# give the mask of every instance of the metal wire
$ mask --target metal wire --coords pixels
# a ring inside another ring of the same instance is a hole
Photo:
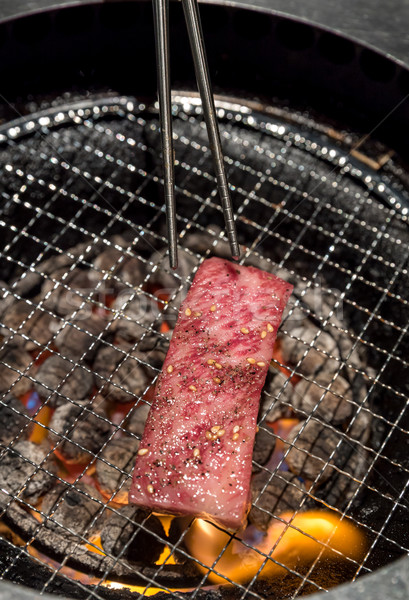
[[[380,543],[389,543],[399,554],[409,549],[388,533],[388,526],[396,510],[408,510],[406,495],[409,477],[401,488],[387,492],[371,476],[380,459],[408,474],[409,468],[385,451],[394,433],[409,434],[403,419],[408,407],[409,399],[402,387],[381,380],[392,359],[405,367],[409,364],[398,351],[408,329],[392,315],[386,319],[382,309],[392,300],[406,308],[409,301],[394,289],[398,278],[407,273],[408,253],[393,232],[395,223],[405,223],[405,215],[378,204],[373,191],[379,184],[335,151],[299,135],[289,127],[225,105],[218,110],[227,122],[223,130],[224,143],[246,147],[246,136],[240,136],[240,122],[260,135],[251,160],[225,154],[231,180],[240,175],[236,188],[238,228],[247,243],[240,262],[259,261],[275,270],[285,268],[301,284],[302,292],[293,302],[282,326],[282,334],[303,342],[291,329],[291,317],[298,310],[319,324],[312,342],[304,342],[305,350],[299,361],[288,370],[287,385],[294,374],[306,380],[302,364],[310,349],[339,363],[326,387],[316,383],[323,392],[312,412],[307,414],[302,428],[273,471],[256,464],[270,476],[254,503],[255,507],[272,478],[282,478],[280,468],[310,421],[317,421],[337,434],[338,440],[294,514],[298,513],[308,501],[327,506],[315,488],[327,466],[357,485],[345,508],[331,507],[343,518],[352,519],[373,539],[363,560],[355,565],[355,574],[371,571],[370,556]],[[4,356],[0,361],[18,374],[14,382],[0,399],[0,406],[22,378],[37,383],[31,367],[46,353],[59,355],[54,341],[66,326],[89,334],[88,350],[98,344],[116,349],[123,356],[108,378],[102,377],[101,392],[109,386],[127,393],[126,383],[112,379],[150,333],[166,339],[158,330],[158,323],[177,311],[176,301],[185,284],[186,274],[173,273],[177,285],[158,316],[149,322],[139,322],[145,333],[126,350],[118,348],[109,337],[118,316],[127,319],[126,309],[137,295],[156,299],[149,287],[157,270],[167,271],[164,255],[155,251],[167,241],[162,229],[163,211],[149,191],[152,185],[165,185],[156,166],[149,172],[128,162],[125,148],[136,148],[155,157],[155,150],[137,137],[136,132],[149,128],[154,133],[159,129],[151,109],[125,98],[52,113],[0,130],[0,139],[10,153],[21,152],[34,159],[39,149],[19,133],[34,131],[43,160],[66,173],[62,187],[21,164],[2,164],[3,175],[12,176],[16,187],[3,191],[3,214],[0,218],[0,227],[12,232],[0,253],[2,260],[20,270],[19,277],[3,291],[30,305],[30,312],[17,328],[11,328],[0,348],[1,353],[18,335],[35,344],[40,354],[24,369],[15,368]],[[84,543],[92,544],[87,536],[100,515],[117,509],[107,500],[91,497],[100,507],[80,536],[53,517],[64,498],[62,494],[50,515],[23,499],[22,492],[38,472],[46,472],[62,483],[64,479],[47,471],[47,459],[66,441],[90,456],[90,461],[66,489],[78,489],[77,484],[90,466],[100,461],[128,475],[101,455],[118,432],[126,433],[125,416],[117,423],[93,410],[94,393],[85,404],[74,401],[60,390],[76,368],[91,372],[84,354],[77,360],[64,356],[71,368],[55,390],[50,389],[41,406],[48,406],[54,394],[80,409],[71,427],[63,434],[38,421],[39,408],[30,419],[58,438],[38,465],[20,456],[36,468],[17,494],[12,494],[2,514],[17,502],[42,518],[0,576],[7,577],[22,554],[27,554],[48,521],[78,539],[57,566],[41,591],[50,590],[57,575],[67,579],[65,568]],[[206,225],[205,213],[222,216],[213,189],[202,196],[197,182],[215,182],[208,168],[210,156],[200,125],[193,137],[187,137],[177,123],[195,119],[200,110],[194,100],[184,99],[177,116],[174,140],[199,158],[177,162],[176,194],[193,204],[189,215],[177,214],[180,244],[195,263],[188,276],[192,277],[202,260],[227,243],[221,231]],[[342,371],[364,375],[369,386],[364,398],[348,400],[354,410],[350,421],[342,432],[316,414],[321,402]],[[56,289],[75,293],[80,302],[70,314],[60,318],[60,325],[45,345],[23,331],[28,319],[37,314],[54,315],[45,302]],[[70,434],[85,415],[92,415],[109,423],[112,431],[96,453],[70,439]],[[99,164],[98,170],[69,164],[59,152],[63,140],[61,131],[53,128],[60,123],[79,131],[82,136],[92,136],[85,146],[78,138],[74,144]],[[79,236],[88,243],[59,279],[42,271],[41,263],[51,252],[60,256],[67,252],[65,239],[70,233]],[[393,504],[384,524],[374,527],[353,510],[355,499],[364,491],[387,501],[391,493]],[[110,560],[91,590],[79,580],[77,584],[89,598],[103,598],[98,592],[118,567],[127,569],[126,550],[141,529],[149,533],[145,522],[133,523],[135,531],[118,556],[106,554]],[[344,468],[330,463],[340,445],[346,443],[366,454],[367,470],[363,476],[354,476]],[[387,432],[376,448],[351,436],[351,430],[360,413],[367,413]],[[288,183],[289,175],[279,169],[299,170],[299,162],[292,157],[295,150],[329,162],[328,175],[300,171],[298,186]],[[346,333],[352,341],[347,356],[335,357],[317,345],[323,332]],[[106,321],[104,328],[97,336],[76,322],[79,311],[88,306],[105,309]],[[45,298],[25,298],[15,289],[31,273],[52,284]],[[308,291],[318,286],[334,300],[329,315],[321,316],[303,303]],[[325,590],[312,576],[316,560],[305,573],[287,567],[275,559],[272,551],[262,559],[284,566],[298,581],[294,595],[300,595],[305,585]],[[123,277],[119,271],[126,258],[135,257],[135,247],[146,274],[137,287]],[[350,359],[357,347],[370,350],[383,360],[376,373],[369,373]],[[70,288],[69,274],[82,267],[97,274],[95,289],[83,291]],[[104,301],[104,288],[108,283],[130,290],[120,315]],[[383,414],[370,400],[377,391],[391,393],[400,407],[396,415]],[[118,250],[118,260],[108,270],[99,270],[91,258],[96,243],[100,251],[109,248]],[[330,319],[342,303],[361,320],[361,328],[352,332],[344,320],[340,324]],[[162,582],[169,558],[150,575],[140,574],[146,585],[139,598],[151,587],[171,590]],[[370,308],[349,295],[358,281],[380,295]],[[184,245],[193,230],[207,235],[213,241],[202,253]],[[396,333],[392,347],[367,335],[373,324]],[[361,208],[375,204],[384,217],[380,224],[363,221]],[[183,547],[184,531],[174,543],[164,539],[173,558],[178,553],[199,564]],[[133,234],[128,248],[117,245],[110,236],[117,226]],[[248,584],[235,585],[241,597],[263,597],[254,589],[256,574]],[[367,276],[369,263],[388,270],[383,285]],[[335,201],[340,193],[349,193],[353,189],[354,203],[341,213]],[[296,266],[300,253],[314,261],[315,267],[307,277]],[[343,249],[353,252],[357,260],[353,269],[337,260]],[[393,261],[379,249],[386,239],[400,249]],[[328,269],[340,275],[342,286],[337,291],[325,282]],[[281,243],[283,250],[278,260],[264,251],[269,242]],[[19,251],[27,240],[39,249],[32,261]],[[370,236],[369,243],[358,244],[349,232],[356,228]],[[327,213],[341,218],[336,230],[321,225]],[[91,213],[104,219],[104,226],[97,233],[88,224]],[[147,353],[134,357],[135,363],[149,365],[153,374],[158,372]],[[138,185],[129,189],[121,181],[124,173],[137,175]],[[68,199],[75,210],[67,217],[58,209],[61,199]],[[3,447],[3,455],[25,437],[28,422],[9,445]],[[206,574],[189,594],[192,599],[209,583]],[[266,186],[282,192],[278,203],[265,196]],[[309,237],[320,234],[328,242],[321,251]],[[52,225],[54,234],[46,237],[40,232],[45,219]],[[29,215],[24,223],[10,217],[17,208]],[[271,401],[270,409],[277,400],[291,408],[291,403],[282,398],[285,387]],[[133,216],[145,208],[148,218],[140,225]],[[268,213],[263,221],[254,214],[254,203]],[[226,551],[225,545],[209,571],[218,574],[217,561]],[[291,237],[283,226],[287,221],[297,227]],[[321,192],[330,177],[331,195]],[[154,374],[140,398],[156,383]],[[75,188],[79,180],[84,185],[80,195]],[[317,458],[313,452],[303,450],[307,456]],[[269,139],[276,140],[276,148],[268,144]],[[299,208],[308,204],[308,215]],[[138,243],[143,244],[144,252],[138,252]],[[100,290],[102,300],[94,298]]]

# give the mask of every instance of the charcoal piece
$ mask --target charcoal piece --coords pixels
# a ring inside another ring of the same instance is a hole
[[[184,239],[184,246],[197,253],[202,254],[206,254],[210,248],[212,253],[223,258],[231,259],[231,252],[229,243],[220,237],[223,233],[222,229],[216,225],[212,224],[207,231],[191,233],[186,235]]]
[[[146,273],[146,266],[139,258],[126,256],[124,260],[121,264],[116,273],[122,283],[126,284],[127,287],[131,286],[131,287],[135,288],[141,285],[145,279]]]
[[[106,325],[106,320],[99,316],[95,315],[91,315],[91,317],[81,319],[77,317],[75,321],[76,328],[67,322],[62,330],[56,335],[55,344],[62,356],[69,358],[76,361],[83,357],[85,360],[89,361],[93,359],[100,344],[98,337],[104,330]]]
[[[4,321],[4,316],[10,309],[14,303],[18,301],[9,290],[9,286],[4,281],[0,280],[0,315],[1,323],[5,322]]]
[[[45,345],[53,338],[53,330],[58,322],[54,317],[47,312],[37,309],[34,305],[22,300],[18,300],[11,305],[5,313],[2,320],[4,325],[2,329],[3,334],[7,337],[11,337],[13,341],[13,345],[22,345],[29,351],[39,349],[40,345]],[[15,335],[13,331],[19,331]],[[27,341],[26,337],[31,338]]]
[[[329,459],[338,444],[340,437],[335,431],[314,420],[309,420],[308,422],[302,421],[291,430],[287,438],[288,444],[295,444],[290,449],[285,459],[291,471],[302,478],[314,482],[314,485],[320,485],[328,479],[333,472],[332,465],[337,461],[338,453],[330,460]]]
[[[363,367],[363,362],[360,357],[357,347],[352,349],[355,343],[355,340],[351,339],[347,334],[343,333],[338,337],[337,342],[339,354],[342,360],[346,363],[347,367],[352,366],[353,368],[360,369]]]
[[[138,345],[138,350],[142,359],[143,354],[144,356],[144,362],[148,361],[150,365],[156,369],[160,370],[166,356],[169,346],[171,335],[171,331],[166,333],[155,333],[145,336]]]
[[[303,419],[314,411],[314,416],[321,419],[325,422],[332,423],[336,425],[344,423],[350,418],[353,406],[350,402],[353,400],[351,386],[343,377],[339,376],[333,381],[330,375],[321,374],[315,377],[315,382],[303,380],[296,384],[293,396],[293,406],[296,411],[300,411]],[[325,390],[326,386],[330,388],[330,392]]]
[[[149,513],[142,509],[128,505],[121,508],[110,517],[101,533],[101,540],[104,550],[111,556],[116,557],[121,556],[133,562],[155,563],[164,549],[164,543],[155,536],[155,534],[165,540],[165,533],[161,523],[157,517],[153,515],[149,516]],[[137,527],[143,523],[144,529]]]
[[[169,295],[174,294],[182,286],[186,286],[186,281],[189,277],[193,279],[195,269],[198,265],[200,261],[199,257],[188,251],[184,248],[179,248],[178,255],[178,267],[175,271],[171,269],[168,260],[167,250],[163,250],[152,255],[151,262],[159,267],[151,274],[150,282],[159,287],[161,291]]]
[[[255,442],[253,450],[253,472],[256,472],[260,467],[265,465],[269,459],[274,450],[276,441],[276,437],[272,429],[267,426],[261,426],[255,436]]]
[[[29,378],[33,370],[30,365],[33,361],[32,357],[22,347],[6,345],[0,353],[0,393],[12,392],[16,396],[22,396],[33,386],[33,382]]]
[[[261,395],[260,412],[260,417],[267,422],[273,422],[285,416],[287,412],[291,409],[294,392],[294,386],[288,381],[288,377],[279,371],[274,370],[274,373],[268,373],[267,379]]]
[[[121,293],[116,299],[112,307],[112,309],[118,313],[112,328],[117,337],[121,338],[127,342],[136,343],[144,334],[146,335],[153,328],[159,328],[161,321],[161,312],[156,301],[145,294],[136,292],[132,290],[128,290]]]
[[[251,488],[252,494],[252,507],[248,516],[249,522],[260,529],[266,531],[274,517],[288,511],[293,512],[298,509],[306,494],[305,488],[301,481],[294,475],[288,472],[280,471],[273,475],[266,471],[262,471],[253,476]]]
[[[135,397],[141,396],[148,386],[149,380],[145,370],[138,360],[136,356],[131,355],[125,356],[123,351],[110,346],[104,346],[98,351],[93,367],[95,385],[100,389],[100,393],[112,402],[126,403],[135,400]]]
[[[132,472],[140,441],[131,436],[127,435],[128,436],[110,440],[107,445],[100,454],[96,463],[96,474],[100,489],[104,495],[120,504],[127,504],[132,475]]]
[[[33,505],[37,504],[41,497],[55,484],[56,466],[52,456],[47,457],[48,449],[28,441],[21,441],[6,450],[2,456],[0,463],[0,489],[5,491],[0,493],[0,506],[3,508],[10,500],[9,494],[16,495]]]
[[[354,413],[352,416],[350,425],[347,430],[347,433],[350,438],[361,442],[361,444],[367,444],[369,440],[371,433],[371,426],[373,418],[371,414],[368,410],[369,406],[363,406],[365,407],[358,411],[358,407],[354,407]]]
[[[90,279],[96,283],[99,280],[108,272],[112,278],[111,283],[116,288],[121,289],[125,286],[127,288],[132,288],[140,286],[143,282],[146,274],[146,266],[138,257],[130,255],[112,246],[107,248],[97,255],[93,263],[95,270],[90,271],[89,275]],[[125,248],[129,245],[122,240],[121,246]]]
[[[339,356],[339,351],[336,341],[328,333],[321,331],[318,337],[313,343],[313,347],[309,348],[309,344],[315,339],[319,329],[307,320],[305,320],[303,325],[297,327],[291,331],[291,336],[280,336],[280,346],[284,362],[288,364],[296,365],[302,358],[302,361],[298,368],[304,375],[313,375],[325,366],[325,371],[330,372],[335,370],[340,367]],[[333,358],[326,355],[330,354]]]
[[[87,408],[68,403],[58,407],[55,411],[50,422],[50,430],[48,437],[50,441],[64,457],[66,461],[77,463],[86,463],[100,450],[110,433],[110,423],[107,419],[102,407],[93,407]]]
[[[351,443],[350,451],[345,453],[345,457],[340,466],[342,472],[335,471],[331,477],[326,483],[324,488],[320,491],[319,495],[324,498],[327,503],[342,509],[346,508],[347,504],[356,496],[359,491],[365,491],[366,485],[361,486],[360,481],[362,481],[367,473],[373,459],[363,448]]]
[[[95,283],[90,280],[89,275],[89,271],[77,268],[71,271],[65,267],[51,274],[53,279],[47,279],[44,283],[40,293],[36,298],[37,301],[42,301],[45,308],[55,314],[65,317],[87,306],[90,301],[86,299],[95,291]]]
[[[22,403],[12,395],[8,395],[0,401],[0,423],[2,423],[2,427],[0,429],[0,443],[7,445],[18,436],[23,439],[27,436],[32,420]]]
[[[126,420],[124,426],[129,432],[141,438],[142,436],[148,414],[151,406],[141,401],[135,408],[133,408]]]
[[[113,246],[109,246],[97,254],[93,262],[93,266],[95,267],[96,271],[100,271],[104,273],[108,272],[112,273],[115,272],[118,265],[119,260],[124,256],[122,252]],[[101,273],[95,273],[95,275],[93,270],[90,274],[90,278],[98,280],[102,277]]]
[[[59,533],[68,539],[82,543],[86,543],[86,540],[99,532],[103,526],[105,519],[106,511],[104,507],[102,497],[95,488],[80,481],[76,483],[74,487],[64,483],[58,483],[45,497],[42,504],[42,512],[50,518],[44,520],[46,527]],[[80,540],[78,536],[83,536],[85,540]]]
[[[87,250],[87,259],[90,259],[90,253],[95,252],[97,244],[89,244],[85,242],[72,247],[65,253],[53,255],[41,262],[35,267],[36,271],[30,271],[26,272],[18,280],[13,282],[13,291],[20,296],[25,296],[33,293],[35,289],[41,285],[44,280],[44,275],[50,275],[61,269],[67,270],[79,256]]]
[[[49,398],[48,404],[53,407],[62,405],[67,402],[66,398],[75,401],[80,401],[87,397],[91,391],[93,383],[93,378],[91,373],[85,368],[80,365],[75,365],[58,355],[54,354],[45,360],[40,366],[35,377],[36,381],[35,388],[39,395],[44,398]]]

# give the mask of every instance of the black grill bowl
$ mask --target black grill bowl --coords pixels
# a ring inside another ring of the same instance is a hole
[[[405,549],[408,545],[405,510],[408,500],[404,470],[409,468],[405,447],[409,416],[400,399],[408,396],[407,367],[407,269],[409,182],[406,166],[409,155],[408,137],[402,134],[409,126],[408,71],[400,60],[406,49],[395,44],[389,31],[377,38],[375,25],[387,28],[389,16],[358,2],[370,23],[361,43],[354,39],[352,27],[344,23],[344,36],[332,30],[342,30],[341,16],[315,3],[311,22],[300,3],[272,8],[261,0],[250,8],[243,3],[204,3],[201,7],[204,33],[228,162],[241,244],[249,245],[257,238],[259,253],[305,282],[318,270],[330,289],[344,290],[347,327],[359,337],[363,330],[370,363],[377,371],[391,352],[393,356],[382,373],[381,388],[386,396],[376,395],[373,409],[382,415],[382,423],[392,424],[390,437],[373,426],[373,452],[388,447],[395,464],[377,460],[383,496],[387,496],[389,479],[401,490],[396,518],[387,523],[388,515],[369,495],[366,515],[357,506],[356,513],[366,526],[374,524]],[[138,232],[152,226],[152,239],[164,246],[157,119],[154,105],[156,78],[151,2],[62,3],[59,7],[39,1],[28,5],[4,2],[0,8],[0,153],[3,178],[0,184],[5,210],[1,217],[2,243],[8,257],[0,266],[0,280],[8,281],[22,273],[25,265],[33,261],[57,223],[66,223],[75,213],[75,196],[85,193],[87,175],[77,179],[66,205],[36,221],[38,228],[33,232],[30,223],[31,206],[41,207],[43,191],[51,181],[56,187],[64,178],[63,168],[54,169],[46,159],[50,140],[59,140],[51,153],[68,159],[81,154],[80,169],[101,181],[112,176],[117,196],[109,210],[94,213],[88,205],[86,230],[97,238],[112,210],[121,210],[123,191],[141,189],[148,200],[140,205],[131,198]],[[211,170],[195,85],[181,6],[171,2],[171,47],[173,88],[178,90],[174,105],[177,158],[177,181],[184,184],[178,192],[179,227],[186,234],[192,223],[200,230],[223,223],[212,190]],[[368,575],[328,591],[331,600],[366,598],[398,600],[409,595],[408,559],[392,543],[373,555]],[[1,567],[15,583],[0,582],[0,598],[34,598],[47,580],[48,570],[0,539]],[[127,169],[133,158],[132,146],[112,160],[110,150],[140,116],[146,122],[136,143],[140,173]],[[278,216],[270,241],[265,239],[273,210],[253,200],[269,185],[274,186]],[[84,122],[105,153],[113,167],[95,166],[84,137]],[[85,597],[76,585],[57,575],[46,589],[67,597]],[[62,253],[82,241],[83,230],[67,228],[68,234],[58,242]],[[33,196],[21,190],[19,169],[37,178]],[[99,590],[99,595],[113,600],[139,597],[129,591]],[[199,590],[199,598],[230,598],[231,589]],[[109,233],[115,234],[131,228],[132,213],[130,209]],[[197,164],[184,148],[183,135],[197,141]],[[304,197],[324,204],[325,210],[308,212],[302,203]],[[381,327],[364,326],[366,316],[379,309]],[[275,597],[277,589],[258,587],[261,596]],[[32,206],[12,202],[12,193],[21,194]],[[363,226],[349,229],[349,217]],[[12,239],[23,230],[20,244],[15,246]],[[16,532],[28,538],[22,521]],[[53,208],[52,189],[44,194]],[[112,129],[107,137],[103,131],[107,121]],[[235,160],[248,168],[234,170]],[[266,152],[266,140],[271,140],[271,153]],[[270,174],[265,182],[258,170]],[[91,201],[98,205],[97,189]],[[387,297],[386,310],[382,307],[383,295]],[[346,180],[354,199],[345,190]],[[332,234],[337,248],[330,248]],[[303,237],[310,226],[314,233]]]

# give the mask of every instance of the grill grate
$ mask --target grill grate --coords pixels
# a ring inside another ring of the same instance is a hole
[[[200,263],[207,255],[226,253],[227,243],[221,230],[222,220],[199,104],[195,98],[180,98],[174,104],[179,239],[183,253],[180,270],[171,274],[167,264],[157,117],[155,109],[125,97],[73,104],[22,119],[0,130],[3,208],[0,223],[3,238],[1,276],[3,280],[1,362],[13,375],[11,384],[1,392],[0,406],[27,420],[10,442],[1,444],[3,458],[12,454],[33,468],[17,490],[1,489],[0,507],[5,522],[22,538],[6,541],[18,550],[2,563],[1,577],[9,579],[23,554],[51,569],[39,588],[43,592],[52,590],[59,577],[74,582],[85,598],[105,598],[120,582],[137,585],[135,599],[157,587],[181,598],[208,594],[209,580],[191,567],[201,562],[188,551],[184,542],[191,526],[168,537],[150,530],[147,517],[137,521],[122,514],[112,497],[102,497],[93,489],[78,485],[96,464],[103,463],[124,475],[119,487],[126,487],[129,473],[104,458],[103,452],[120,434],[139,439],[126,425],[135,408],[119,417],[98,411],[97,399],[108,392],[130,393],[120,369],[128,361],[149,370],[150,376],[138,396],[146,404],[159,371],[151,350],[140,350],[152,336],[166,347],[168,336],[159,325],[175,322],[179,300]],[[283,382],[275,394],[266,393],[265,411],[260,414],[259,429],[283,443],[284,451],[273,468],[255,460],[255,468],[267,477],[252,502],[268,519],[273,513],[258,503],[271,482],[279,480],[302,493],[295,514],[310,506],[326,507],[363,528],[369,545],[360,562],[344,556],[350,580],[408,552],[409,538],[400,525],[407,517],[408,460],[404,450],[409,430],[407,372],[407,229],[408,199],[398,184],[387,177],[386,170],[372,171],[350,157],[342,146],[302,122],[289,123],[236,104],[219,102],[218,110],[240,241],[243,246],[242,262],[281,272],[297,286],[281,328],[281,340],[299,342],[297,360],[288,362],[278,355],[274,363],[284,371]],[[37,364],[50,355],[60,355],[55,341],[62,330],[85,333],[89,342],[80,356],[63,355],[69,367],[56,387],[40,383],[47,392],[30,416],[5,400],[23,382],[38,386]],[[303,420],[291,443],[267,425],[266,415],[278,405],[288,412],[294,405],[286,394],[295,378],[317,384],[320,391],[311,410],[297,409]],[[119,361],[86,400],[77,400],[62,390],[74,373],[94,373],[88,355],[100,346],[119,353]],[[142,331],[139,339],[119,348],[113,334],[119,318],[134,323],[126,310],[137,297],[155,303],[160,279],[173,282],[171,292],[151,319],[135,318]],[[292,568],[256,549],[262,557],[285,568],[291,578],[288,591],[281,581],[275,593],[285,598],[326,589],[335,583],[318,576],[319,557],[306,568]],[[118,555],[103,552],[90,534],[100,518],[110,514],[120,515],[135,528]],[[344,375],[351,384],[358,379],[365,384],[365,393],[345,398],[334,390],[335,397],[347,403],[352,415],[340,426],[327,421],[319,412],[326,393]],[[171,548],[164,563],[130,568],[125,554],[141,531]],[[58,511],[71,489],[97,506],[82,532],[59,521]],[[40,472],[67,487],[50,514],[24,494]],[[67,443],[89,457],[70,479],[50,468],[50,460]],[[15,448],[34,422],[53,441],[38,462]],[[307,486],[301,477],[288,482],[283,469],[295,451],[322,462]],[[71,437],[81,422],[90,415],[110,429],[95,451]],[[311,424],[319,424],[336,437],[324,459],[300,443]],[[64,432],[42,421],[42,411],[60,401],[78,409]],[[256,572],[247,584],[233,584],[235,597],[264,598],[270,584],[259,580]],[[45,342],[26,332],[27,321],[43,316],[58,321],[55,331]],[[324,487],[327,470],[355,486],[345,501],[328,502],[334,478]],[[335,365],[327,382],[306,373],[305,366],[312,354]],[[365,469],[357,474],[335,460],[346,447],[362,456]],[[32,343],[30,363],[18,367],[10,358],[9,349]],[[16,324],[6,322],[11,298],[26,303],[25,318]],[[68,294],[73,309],[57,316],[50,304],[55,292]],[[92,289],[73,288],[70,278],[79,270],[94,274]],[[104,315],[105,325],[97,334],[84,324],[84,312]],[[333,339],[349,341],[341,353],[321,345],[328,332]],[[118,253],[111,267],[99,267],[95,259],[107,250]],[[316,327],[310,339],[300,335],[296,325],[307,318]],[[66,261],[58,276],[44,267],[52,256]],[[128,260],[144,275],[136,282],[122,270]],[[120,311],[112,305],[112,288],[127,294]],[[357,435],[357,423],[366,422],[369,438]],[[320,306],[311,305],[310,296],[318,290]],[[71,569],[87,570],[87,577],[77,577]],[[298,527],[289,521],[284,530]],[[44,281],[49,291],[40,295]],[[217,559],[210,570],[217,574]]]

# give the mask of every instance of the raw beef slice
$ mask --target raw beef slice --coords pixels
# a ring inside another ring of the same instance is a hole
[[[203,262],[182,305],[162,372],[158,379],[153,403],[147,419],[134,470],[130,502],[163,513],[198,516],[234,530],[244,524],[249,505],[252,453],[260,395],[271,359],[278,326],[292,286],[278,277],[253,267],[244,267],[219,258],[212,258]]]

